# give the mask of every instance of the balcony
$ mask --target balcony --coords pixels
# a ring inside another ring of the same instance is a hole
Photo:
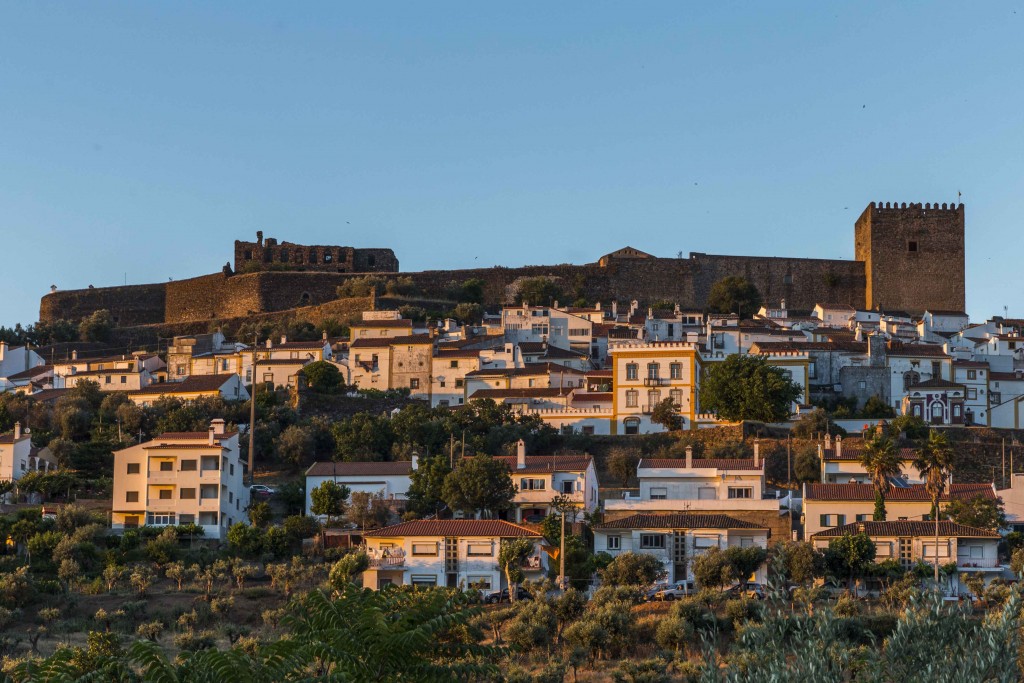
[[[522,569],[529,571],[537,571],[543,569],[541,558],[539,555],[526,557],[522,564]]]
[[[219,509],[220,505],[220,501],[219,497],[214,497],[210,498],[201,498],[199,501],[199,508],[202,510],[215,510]]]
[[[562,496],[570,501],[581,504],[583,503],[583,492],[575,492],[568,494],[563,494],[556,490],[546,490],[525,490],[517,491],[512,501],[518,504],[534,503],[550,505],[553,499],[557,496]]]
[[[648,377],[644,379],[644,386],[651,386],[656,387],[661,386],[665,386],[669,385],[670,381],[668,378],[654,377]]]
[[[151,485],[173,485],[177,483],[177,474],[172,471],[154,471],[149,473],[148,478],[148,483]]]
[[[376,569],[387,569],[400,568],[404,567],[406,558],[405,551],[400,548],[395,548],[382,551],[368,550],[369,560],[369,567]]]

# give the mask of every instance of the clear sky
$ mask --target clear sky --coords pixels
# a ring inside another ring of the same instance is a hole
[[[0,325],[36,321],[39,299],[53,283],[62,289],[179,279],[217,270],[232,258],[234,239],[252,239],[256,231],[293,242],[394,248],[403,270],[587,262],[626,244],[666,257],[682,252],[853,258],[853,223],[869,201],[953,202],[962,191],[967,213],[967,306],[973,317],[1024,315],[1020,270],[1024,233],[1024,4],[1001,2],[495,3],[17,2],[1,0],[0,13]]]

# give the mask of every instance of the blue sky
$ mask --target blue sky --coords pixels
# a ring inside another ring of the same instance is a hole
[[[968,310],[976,319],[1003,312],[1024,317],[1018,276],[1024,212],[1024,6],[1008,3],[465,3],[1,3],[0,8],[0,250],[3,254],[0,324],[36,321],[39,298],[52,283],[63,289],[177,279],[214,271],[232,258],[233,240],[265,234],[294,242],[394,248],[404,270],[590,261],[626,243],[664,257],[684,252],[853,258],[853,222],[869,201],[952,202],[960,191],[967,206]]]

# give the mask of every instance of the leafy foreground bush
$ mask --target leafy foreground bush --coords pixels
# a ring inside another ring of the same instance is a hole
[[[250,642],[225,651],[210,649],[182,653],[173,661],[151,640],[138,640],[123,650],[111,633],[90,633],[88,648],[61,648],[49,658],[24,660],[7,672],[10,681],[115,681],[208,682],[244,681],[254,683],[300,680],[401,681],[499,680],[496,648],[478,645],[466,627],[468,620],[480,610],[467,606],[465,597],[453,591],[365,590],[350,584],[332,595],[316,590],[289,605],[288,614],[280,621],[286,636],[273,642]]]

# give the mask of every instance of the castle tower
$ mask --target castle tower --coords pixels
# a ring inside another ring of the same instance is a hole
[[[865,264],[866,285],[865,302],[868,309],[897,310],[918,313],[928,310],[965,311],[965,225],[963,204],[884,204],[871,202],[858,219],[855,228],[855,258]]]

